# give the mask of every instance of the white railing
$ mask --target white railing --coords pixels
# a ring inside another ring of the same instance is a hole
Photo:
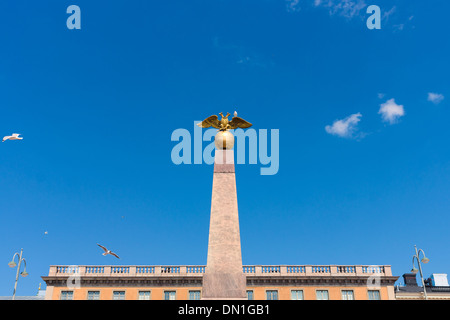
[[[155,267],[153,266],[136,266],[136,273],[141,274],[155,273]]]
[[[337,272],[340,273],[356,273],[356,267],[354,266],[337,266]]]
[[[243,272],[246,273],[255,273],[256,271],[256,267],[254,266],[243,266]]]
[[[205,271],[205,266],[187,266],[186,268],[186,272],[189,273],[199,273],[203,274]]]
[[[305,273],[306,269],[305,266],[286,266],[286,269],[287,273]]]
[[[165,266],[161,267],[161,273],[176,274],[180,273],[180,266]]]
[[[385,267],[383,266],[362,266],[362,272],[365,273],[385,273]]]
[[[130,267],[114,266],[115,267],[111,267],[111,273],[116,274],[120,273],[121,274],[125,273],[129,273],[130,269]]]
[[[79,266],[58,266],[56,267],[56,271],[57,273],[70,274],[79,273]]]
[[[104,273],[104,267],[102,266],[89,266],[85,267],[85,273],[90,274],[100,274]]]
[[[312,266],[312,273],[331,273],[331,266]]]
[[[368,276],[372,274],[378,274],[392,277],[391,266],[375,265],[367,265],[363,266],[359,265],[243,265],[243,273],[249,276],[341,276]],[[49,276],[67,276],[75,273],[81,276],[177,276],[202,276],[206,269],[206,266],[197,265],[187,266],[72,266],[50,266]]]
[[[281,266],[261,266],[261,269],[262,273],[280,273],[281,271]]]

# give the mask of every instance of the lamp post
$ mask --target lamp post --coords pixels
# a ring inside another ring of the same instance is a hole
[[[413,255],[413,261],[412,259],[413,267],[411,271],[411,272],[415,274],[419,271],[420,273],[422,285],[423,287],[425,300],[428,300],[424,281],[423,276],[421,265],[420,261],[424,263],[425,264],[429,262],[430,260],[426,257],[425,252],[421,249],[417,249],[416,244],[415,247],[415,255]],[[416,259],[418,264],[419,269],[416,269],[414,265],[414,259]],[[422,252],[423,256],[424,257],[420,260],[420,259],[419,256],[420,252]]]
[[[15,253],[12,259],[8,264],[11,268],[13,268],[17,265],[17,270],[14,289],[12,300],[15,300],[15,296],[17,287],[18,280],[19,278],[19,274],[24,277],[28,276],[28,274],[26,270],[26,262],[24,258],[22,258],[23,250],[22,248],[19,255],[19,253]],[[20,269],[22,261],[23,261],[24,265],[24,271],[20,272]],[[16,263],[14,260],[17,255],[19,259],[18,264],[18,266]]]

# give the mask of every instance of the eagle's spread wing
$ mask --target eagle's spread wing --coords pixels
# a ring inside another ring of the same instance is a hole
[[[220,123],[217,115],[214,115],[207,118],[201,122],[197,124],[199,127],[206,128],[211,127],[211,126],[215,128],[220,129]]]
[[[252,126],[252,124],[243,119],[239,117],[233,117],[231,121],[229,123],[231,127],[231,129],[242,128],[248,128]]]

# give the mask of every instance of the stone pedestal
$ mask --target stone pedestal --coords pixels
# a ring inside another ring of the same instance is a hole
[[[246,277],[243,272],[241,250],[238,212],[233,150],[219,150],[215,149],[215,157],[209,236],[207,264],[203,278],[202,299],[208,300],[209,299],[247,299],[246,292]]]

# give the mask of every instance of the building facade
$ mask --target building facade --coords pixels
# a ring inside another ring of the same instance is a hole
[[[404,280],[404,285],[395,287],[395,292],[396,300],[426,300],[424,299],[433,300],[450,300],[450,287],[448,283],[446,274],[434,274],[429,278],[424,281],[425,282],[426,298],[425,296],[424,287],[418,285],[417,277],[417,273],[406,273],[402,275]]]
[[[50,300],[199,300],[202,296],[202,281],[206,266],[50,266],[49,275],[42,277],[47,285],[45,299]],[[363,266],[359,265],[349,266],[325,265],[320,266],[306,265],[280,265],[276,266],[244,265],[243,270],[246,277],[246,291],[248,300],[395,300],[394,284],[399,277],[392,276],[391,267],[386,265],[380,266]]]

